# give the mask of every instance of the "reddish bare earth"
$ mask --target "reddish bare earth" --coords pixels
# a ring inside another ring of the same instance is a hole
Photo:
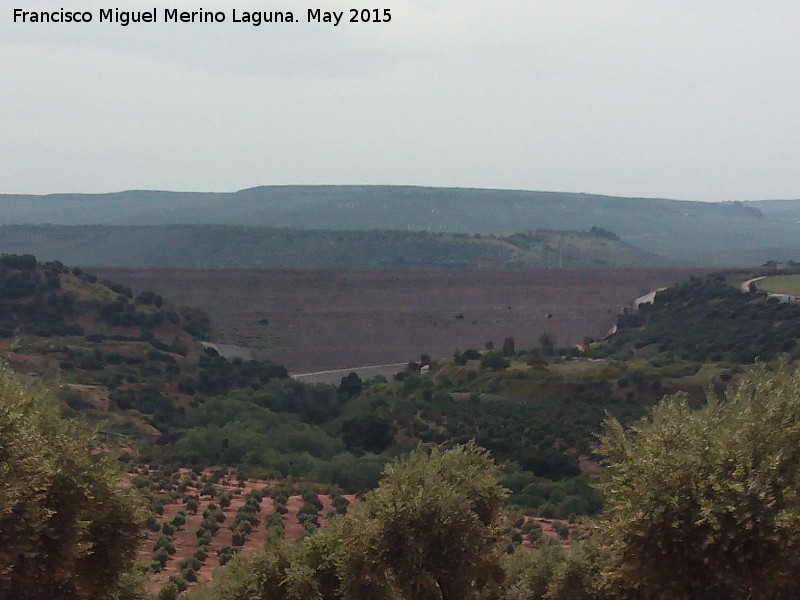
[[[256,358],[267,358],[286,365],[294,373],[409,361],[426,352],[434,358],[451,357],[455,348],[482,348],[488,340],[500,345],[506,336],[514,336],[517,349],[535,347],[542,332],[552,333],[559,345],[580,344],[584,336],[603,337],[615,322],[617,313],[642,293],[708,272],[708,268],[602,270],[406,271],[359,271],[164,269],[93,268],[95,274],[130,286],[138,292],[149,288],[178,304],[200,307],[211,315],[217,331],[215,341],[251,347]]]
[[[156,493],[155,497],[167,499],[162,515],[157,516],[157,523],[171,522],[180,510],[186,511],[186,524],[175,531],[172,540],[175,551],[162,570],[152,575],[149,588],[156,593],[172,576],[183,577],[181,562],[193,556],[198,547],[196,533],[203,519],[203,514],[212,502],[218,505],[220,496],[227,493],[232,495],[230,505],[222,509],[225,517],[216,534],[212,536],[205,561],[197,571],[197,582],[211,581],[214,572],[220,565],[218,551],[222,548],[233,545],[231,526],[239,509],[245,504],[246,496],[255,490],[267,491],[279,485],[277,481],[257,480],[248,480],[240,484],[232,473],[214,485],[215,493],[214,497],[199,494],[207,483],[201,479],[187,486],[186,491],[174,495],[180,498],[171,500],[167,492]],[[264,545],[267,533],[266,518],[275,511],[275,505],[272,497],[264,496],[260,503],[259,522],[247,536],[240,550],[245,552],[259,549]],[[304,529],[297,518],[299,510],[304,502],[300,495],[291,495],[286,502],[287,512],[282,517],[286,539],[295,541]],[[577,526],[556,520],[525,516],[525,522],[539,524],[542,538],[549,538],[564,546],[569,546],[571,542],[559,536],[557,527],[565,528],[562,533],[572,532]],[[150,564],[154,545],[163,533],[150,531],[140,549],[138,557],[144,564]],[[319,512],[319,523],[323,528],[327,523],[325,516],[333,511],[332,499],[326,495],[318,494],[323,507]],[[542,543],[537,535],[534,539],[525,534],[522,541],[522,546],[532,551],[540,548]],[[199,505],[196,513],[189,512],[183,499],[188,496],[199,496]],[[181,469],[179,480],[187,483],[191,480],[189,470]],[[348,512],[359,502],[354,496],[346,495],[349,502]],[[211,471],[207,470],[200,476],[208,481]],[[189,588],[195,587],[196,583],[189,582]]]
[[[568,547],[572,544],[570,539],[561,539],[555,528],[555,524],[559,523],[567,526],[570,531],[576,530],[577,525],[573,524],[567,524],[566,522],[553,519],[547,519],[539,517],[526,517],[526,523],[536,523],[542,528],[542,537],[546,537],[555,540],[564,547]],[[528,549],[535,550],[541,548],[541,543],[537,541],[529,539],[528,535],[524,535],[522,545]]]
[[[199,507],[196,514],[187,511],[186,524],[176,531],[173,537],[175,551],[161,571],[151,576],[151,591],[158,591],[171,576],[182,576],[181,563],[194,554],[198,547],[196,533],[203,519],[203,513],[211,503],[218,504],[219,495],[229,491],[233,496],[229,507],[222,509],[225,517],[218,531],[212,538],[206,559],[197,573],[199,582],[208,581],[212,578],[214,570],[220,566],[218,549],[232,545],[232,532],[230,528],[239,509],[245,502],[245,497],[254,490],[270,489],[278,484],[274,481],[258,480],[247,480],[241,488],[232,476],[215,484],[216,497],[200,495]],[[248,535],[240,551],[252,551],[261,548],[266,540],[267,529],[264,522],[267,516],[275,511],[273,500],[265,496],[260,502],[259,523]],[[288,512],[282,517],[286,538],[294,542],[303,529],[297,518],[298,509],[304,504],[300,495],[289,496],[287,503]],[[181,498],[165,504],[163,514],[156,517],[159,524],[171,521],[181,509],[187,509]],[[138,558],[149,564],[154,545],[162,533],[149,531],[146,539],[141,545]],[[333,510],[331,499],[326,495],[319,494],[319,498],[323,505],[319,520],[321,527],[327,523],[324,515]],[[203,485],[199,483],[197,487],[191,485],[179,496],[198,494]],[[351,509],[359,502],[353,495],[345,495]],[[182,469],[181,476],[186,477],[188,471]],[[167,494],[155,494],[165,498]]]

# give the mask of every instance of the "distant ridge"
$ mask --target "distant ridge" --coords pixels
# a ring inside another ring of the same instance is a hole
[[[615,232],[623,241],[681,262],[714,265],[759,264],[771,259],[800,260],[800,200],[711,203],[663,199],[629,198],[577,193],[400,186],[263,186],[227,193],[132,191],[104,194],[0,195],[0,223],[10,224],[113,225],[219,224],[302,229],[419,231],[452,233],[511,232],[534,230],[561,230],[588,231],[592,226]]]
[[[0,225],[0,252],[35,255],[42,260],[54,260],[86,266],[151,267],[187,267],[301,269],[487,269],[512,268],[604,268],[668,266],[671,262],[621,241],[609,232],[565,232],[541,231],[510,235],[452,234],[402,231],[345,231],[247,227],[222,225],[101,226]]]

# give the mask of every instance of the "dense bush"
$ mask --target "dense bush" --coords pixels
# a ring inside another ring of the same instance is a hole
[[[40,389],[32,381],[15,376],[4,363],[0,362],[0,524],[0,598],[75,600],[109,596],[118,584],[121,574],[131,566],[140,540],[135,494],[123,490],[120,473],[112,461],[106,460],[99,444],[73,422],[62,419],[56,399]],[[25,267],[27,263],[15,263],[16,267]]]
[[[732,363],[752,363],[756,360],[770,360],[780,353],[797,352],[797,340],[800,336],[800,305],[793,303],[782,303],[757,292],[744,293],[713,276],[705,280],[695,278],[657,293],[654,303],[641,306],[639,311],[625,313],[618,318],[619,341],[640,348],[654,343],[660,352],[672,352],[675,356],[692,361],[726,361]]]

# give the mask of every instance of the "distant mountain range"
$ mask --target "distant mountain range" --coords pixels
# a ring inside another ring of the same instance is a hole
[[[534,230],[561,230],[586,231],[595,226],[616,233],[627,243],[677,262],[708,265],[751,265],[773,260],[800,259],[800,200],[772,200],[711,203],[550,192],[387,186],[275,186],[253,188],[230,193],[131,191],[109,194],[0,195],[0,224],[121,225],[198,225],[205,224],[335,230],[387,230],[456,233],[507,233]],[[2,251],[16,251],[4,245]]]

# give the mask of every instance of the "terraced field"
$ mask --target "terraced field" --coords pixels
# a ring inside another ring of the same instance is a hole
[[[151,589],[157,590],[172,577],[184,578],[190,587],[199,582],[210,580],[215,569],[225,562],[225,554],[258,549],[264,544],[270,529],[294,542],[307,528],[298,516],[308,501],[298,493],[287,493],[285,500],[269,496],[277,489],[289,490],[276,481],[260,480],[238,480],[232,472],[214,483],[210,469],[198,474],[182,468],[169,484],[150,491],[152,516],[150,529],[140,549],[138,559],[144,563],[154,565],[159,561],[155,558],[162,537],[169,537],[172,548],[160,568],[156,568],[151,581]],[[320,528],[326,526],[329,515],[336,512],[333,496],[318,494],[317,498],[321,506],[314,520]],[[338,512],[346,513],[359,502],[355,496],[343,495],[345,509]],[[133,477],[141,486],[143,478],[158,479],[148,472]],[[240,514],[247,514],[249,527],[239,527]],[[218,523],[216,531],[208,530],[209,519]],[[209,542],[202,541],[204,531],[211,533]],[[248,506],[257,508],[249,512]]]
[[[152,574],[149,587],[155,592],[171,579],[178,579],[189,588],[212,579],[214,571],[227,562],[234,553],[252,551],[262,547],[269,535],[280,535],[293,542],[317,527],[325,527],[333,513],[347,514],[359,503],[354,495],[316,494],[308,489],[300,493],[287,492],[292,488],[279,481],[254,479],[238,480],[233,470],[218,478],[210,468],[200,473],[183,468],[167,477],[143,468],[132,475],[132,481],[139,487],[146,487],[148,480],[151,515],[148,521],[149,530],[138,554],[139,563],[150,566]],[[514,525],[506,518],[510,532],[524,548],[534,550],[545,544],[570,545],[570,534],[576,525],[553,519],[520,516]],[[303,523],[312,497],[319,508],[311,526]],[[209,522],[217,524],[209,530]],[[246,519],[250,526],[241,526]]]

